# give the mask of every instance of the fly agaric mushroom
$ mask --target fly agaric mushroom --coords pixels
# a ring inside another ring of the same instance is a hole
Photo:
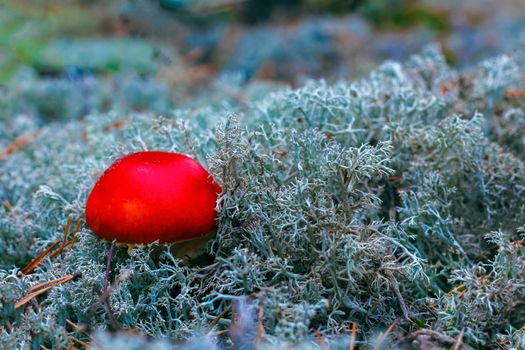
[[[216,205],[217,197],[221,190],[220,186],[214,182],[209,173],[196,161],[182,154],[158,151],[145,151],[131,154],[122,158],[111,165],[97,181],[87,200],[85,215],[87,224],[96,235],[107,240],[130,244],[144,244],[156,241],[163,243],[174,243],[196,239],[208,235],[216,227]]]

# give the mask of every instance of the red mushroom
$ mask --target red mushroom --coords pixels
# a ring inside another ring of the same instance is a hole
[[[96,235],[107,240],[131,244],[143,244],[158,241],[162,243],[174,243],[201,238],[216,228],[216,207],[217,197],[221,190],[220,186],[215,183],[208,172],[196,161],[181,154],[157,151],[131,153],[112,164],[97,181],[87,200],[85,215],[87,224]]]

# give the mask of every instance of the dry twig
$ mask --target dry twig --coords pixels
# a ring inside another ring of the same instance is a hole
[[[317,330],[315,330],[315,335],[320,346],[322,350],[328,350],[328,346],[322,334]]]
[[[67,237],[71,223],[71,219],[69,218],[64,230],[63,239],[54,243],[43,251],[35,258],[23,268],[22,267],[21,273],[26,275],[32,272],[38,267],[43,264],[45,258],[50,251],[49,258],[51,259],[58,255],[68,246],[74,247],[73,246],[77,234],[80,228],[81,220],[78,220],[74,230],[72,239],[67,242]],[[52,252],[51,252],[58,244],[62,243],[59,248]]]
[[[38,296],[48,291],[54,287],[65,283],[71,280],[80,275],[78,272],[74,274],[70,274],[60,278],[53,280],[41,283],[30,288],[31,293],[27,295],[15,303],[14,307],[17,309],[26,304]]]
[[[258,324],[257,329],[256,344],[256,348],[258,348],[263,336],[265,332],[264,326],[262,321],[264,312],[264,300],[260,295],[259,299],[258,312],[257,320]]]
[[[377,339],[376,345],[374,348],[374,350],[379,350],[380,348],[380,347],[386,339],[389,334],[390,334],[397,324],[398,321],[396,319],[387,329],[384,333],[380,333]]]
[[[230,309],[231,307],[229,306],[223,310],[210,324],[209,327],[209,331],[211,331],[216,324],[222,319]]]
[[[356,335],[357,329],[355,321],[354,321],[352,325],[352,332],[350,341],[349,350],[354,350],[355,344]]]
[[[67,339],[75,343],[77,343],[85,347],[86,349],[90,347],[90,344],[88,343],[71,336],[65,335],[66,339]]]
[[[505,91],[505,96],[507,97],[514,98],[525,97],[525,90],[523,89],[510,89]]]
[[[451,350],[459,350],[462,343],[462,341],[464,334],[464,329],[463,327],[455,342]]]
[[[35,139],[39,132],[37,131],[33,131],[20,136],[15,139],[14,142],[7,146],[4,150],[0,151],[0,160],[4,159],[8,156],[16,152],[21,149],[27,145]]]
[[[61,241],[57,241],[47,248],[42,252],[34,259],[23,268],[22,267],[21,273],[26,275],[33,271],[39,266],[43,263],[43,260],[48,253],[57,246],[60,242]]]

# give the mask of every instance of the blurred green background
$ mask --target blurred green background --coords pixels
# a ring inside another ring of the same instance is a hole
[[[430,42],[436,42],[441,45],[450,64],[463,67],[485,58],[523,46],[525,39],[525,2],[517,0],[496,1],[380,0],[214,0],[107,0],[4,0],[0,6],[0,82],[5,88],[0,95],[0,107],[10,96],[8,111],[36,114],[46,120],[61,118],[80,118],[95,105],[98,109],[113,109],[119,106],[134,110],[150,108],[159,113],[169,111],[174,104],[181,104],[208,89],[218,81],[237,88],[256,79],[297,85],[306,78],[322,78],[333,81],[358,77],[386,59],[403,60]],[[91,97],[81,102],[73,101],[78,96]]]

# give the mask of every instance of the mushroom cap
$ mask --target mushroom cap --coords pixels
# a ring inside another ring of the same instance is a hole
[[[96,182],[88,198],[85,213],[87,224],[96,235],[107,240],[133,244],[143,244],[158,241],[162,243],[174,243],[202,237],[214,230],[216,226],[216,206],[218,194],[222,191],[220,186],[215,183],[209,173],[196,161],[182,154],[158,151],[147,151],[130,154],[113,163]]]

